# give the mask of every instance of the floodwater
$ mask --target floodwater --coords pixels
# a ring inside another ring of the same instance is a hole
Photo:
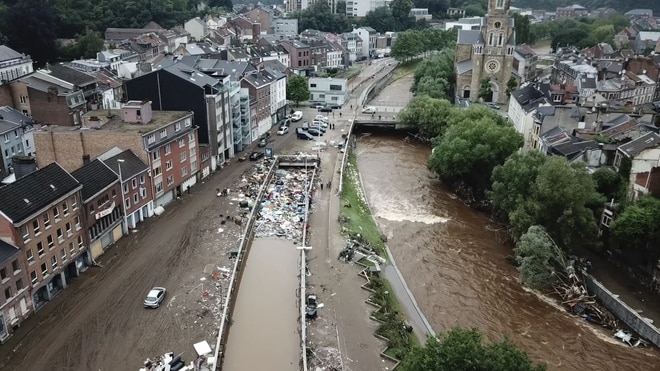
[[[284,371],[299,370],[300,348],[300,336],[298,331],[299,303],[296,294],[298,283],[297,272],[299,252],[291,241],[281,238],[254,238],[241,282],[228,338],[226,355],[222,367],[225,371],[261,370]]]
[[[506,336],[515,344],[529,353],[534,360],[548,364],[549,370],[617,370],[621,369],[648,370],[660,370],[660,352],[654,348],[630,348],[613,340],[610,332],[590,325],[579,318],[572,316],[555,303],[521,287],[516,269],[506,262],[505,257],[511,253],[511,247],[503,242],[504,232],[490,222],[487,215],[475,211],[465,206],[426,169],[426,162],[431,151],[428,146],[414,143],[405,143],[401,136],[377,134],[360,134],[357,145],[358,165],[368,201],[381,228],[388,238],[388,245],[409,287],[434,330],[439,334],[455,326],[476,327],[490,340],[501,340]]]

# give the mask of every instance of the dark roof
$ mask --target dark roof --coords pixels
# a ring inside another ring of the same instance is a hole
[[[184,63],[175,63],[162,69],[186,81],[199,87],[204,88],[208,86],[213,87],[218,87],[219,81],[216,79],[196,70],[194,67],[191,67]]]
[[[20,251],[20,249],[2,240],[0,240],[0,265],[7,261],[18,254]]]
[[[619,149],[631,158],[639,154],[646,149],[657,147],[660,145],[660,135],[653,132],[650,132],[632,141],[620,146]]]
[[[133,178],[135,176],[147,170],[148,166],[130,150],[126,150],[118,154],[109,158],[102,160],[115,174],[119,175],[119,164],[117,160],[122,159],[124,161],[121,166],[122,177],[124,180]]]
[[[93,76],[88,74],[77,70],[68,66],[60,64],[56,64],[49,67],[50,75],[79,87],[82,87],[96,82],[98,80]]]
[[[47,166],[25,176],[10,184],[0,188],[0,211],[17,224],[22,222],[33,214],[48,206],[56,200],[66,195],[80,187],[80,183],[57,163],[52,163]]]
[[[4,45],[0,45],[0,61],[6,61],[14,59],[18,59],[23,57],[23,55],[12,49]]]
[[[457,44],[474,44],[478,42],[482,41],[482,36],[480,31],[478,30],[458,30]]]
[[[118,181],[118,175],[101,161],[97,159],[74,171],[71,175],[79,181],[83,185],[82,194],[83,202],[85,202],[109,186]]]

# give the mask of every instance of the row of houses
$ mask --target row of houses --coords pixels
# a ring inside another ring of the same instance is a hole
[[[34,131],[41,164],[37,169],[34,163],[22,165],[20,174],[15,181],[0,188],[0,285],[4,294],[0,299],[0,341],[7,339],[23,320],[43,306],[90,266],[111,245],[147,218],[159,213],[159,209],[186,191],[196,183],[204,162],[200,156],[193,114],[187,111],[152,111],[149,101],[129,101],[118,111],[89,112],[82,116],[89,126],[62,130],[50,127]]]

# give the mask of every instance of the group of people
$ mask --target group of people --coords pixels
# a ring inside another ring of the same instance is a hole
[[[330,179],[326,184],[327,189],[331,190],[331,185],[332,183]],[[319,182],[320,188],[322,191],[324,188],[324,184],[321,182]]]

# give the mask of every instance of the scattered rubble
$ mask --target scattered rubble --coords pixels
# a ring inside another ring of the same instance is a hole
[[[308,368],[309,370],[318,371],[337,371],[345,369],[342,364],[341,355],[340,351],[336,348],[332,347],[319,347],[317,348],[307,347]]]

